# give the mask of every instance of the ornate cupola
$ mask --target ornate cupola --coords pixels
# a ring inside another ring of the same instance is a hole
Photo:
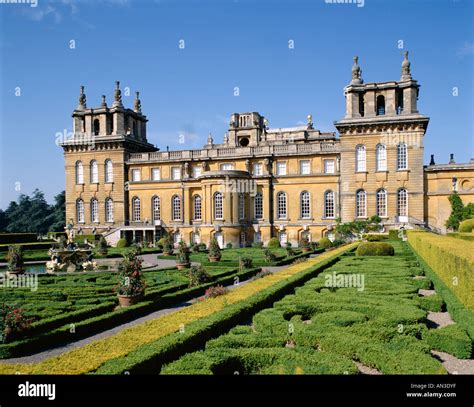
[[[80,89],[79,102],[77,107],[76,110],[84,110],[87,108],[86,103],[86,96],[84,92],[84,86],[80,86]]]

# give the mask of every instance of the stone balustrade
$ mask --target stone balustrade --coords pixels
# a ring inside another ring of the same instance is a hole
[[[168,161],[173,160],[209,159],[213,158],[230,157],[239,158],[257,156],[273,156],[306,154],[319,153],[335,153],[339,151],[339,143],[335,142],[318,142],[307,144],[295,144],[273,145],[250,147],[228,147],[208,149],[192,150],[184,150],[142,153],[133,153],[129,155],[128,162]]]

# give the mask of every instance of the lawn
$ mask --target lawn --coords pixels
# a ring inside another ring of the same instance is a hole
[[[464,331],[456,325],[449,329],[429,329],[426,324],[427,310],[439,311],[444,307],[443,300],[436,294],[429,297],[419,297],[418,289],[432,287],[429,278],[421,278],[423,270],[406,243],[392,242],[397,252],[394,257],[367,257],[343,256],[341,260],[269,308],[263,310],[253,316],[251,323],[234,327],[228,333],[207,342],[204,350],[188,354],[162,368],[162,374],[260,374],[358,374],[359,366],[374,369],[383,374],[442,374],[446,372],[441,363],[430,354],[431,349],[440,349],[465,358],[471,354],[471,341]],[[349,281],[360,283],[350,287]],[[358,280],[348,280],[358,275]]]
[[[261,267],[279,265],[283,262],[287,264],[290,263],[297,258],[303,256],[302,252],[298,249],[294,249],[294,256],[287,258],[287,251],[283,248],[269,249],[276,256],[276,260],[272,262],[267,262],[264,253],[264,249],[256,248],[234,248],[232,249],[225,249],[221,250],[222,256],[219,264],[230,266],[238,266],[240,257],[246,257],[251,258],[255,267]],[[198,253],[191,253],[191,261],[200,263],[204,265],[214,264],[216,263],[209,263],[207,252],[200,252]],[[170,256],[160,256],[160,258],[167,259],[173,259],[177,258],[174,255]],[[309,256],[309,252],[303,255],[305,256]]]

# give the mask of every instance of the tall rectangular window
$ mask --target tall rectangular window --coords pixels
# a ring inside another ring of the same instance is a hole
[[[133,169],[132,172],[132,181],[137,182],[141,180],[141,170],[139,169]]]
[[[335,171],[334,160],[324,160],[324,173],[329,174],[333,174]]]
[[[202,166],[200,165],[195,165],[192,170],[192,174],[193,178],[197,178],[201,176],[202,174]]]
[[[286,162],[277,162],[276,167],[276,172],[278,176],[288,175],[287,174],[287,166]]]
[[[214,195],[214,218],[218,220],[222,220],[223,218],[223,197],[222,193],[218,192],[217,191]]]
[[[356,148],[356,171],[359,172],[365,172],[366,170],[366,149],[364,145],[358,145]]]
[[[324,217],[327,218],[334,218],[335,216],[335,207],[334,192],[332,191],[326,191],[324,197]]]
[[[157,181],[161,179],[161,175],[160,168],[152,168],[151,172],[152,178],[153,181]]]
[[[239,216],[239,220],[244,220],[245,218],[245,195],[242,193],[240,193],[238,197],[238,202]]]
[[[181,178],[181,167],[172,167],[172,173],[171,173],[173,181],[174,180],[180,180]]]
[[[253,175],[255,176],[259,176],[263,175],[263,167],[261,163],[255,163],[253,166]]]
[[[261,193],[257,193],[255,196],[254,201],[254,215],[255,219],[263,219],[263,197]]]
[[[379,171],[386,171],[387,169],[387,153],[386,146],[382,144],[378,144],[376,148],[376,170]]]
[[[304,175],[308,175],[311,173],[311,169],[310,160],[301,160],[300,163],[300,174]]]

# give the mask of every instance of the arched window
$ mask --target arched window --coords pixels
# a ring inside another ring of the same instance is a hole
[[[384,96],[380,95],[376,98],[377,107],[376,111],[377,115],[385,115],[385,100]]]
[[[376,170],[379,171],[386,171],[387,169],[387,153],[386,146],[383,144],[378,144],[376,148]]]
[[[407,161],[407,145],[404,143],[399,143],[397,146],[397,170],[405,170],[408,168]]]
[[[217,191],[214,195],[214,219],[222,220],[223,218],[223,197],[222,193],[218,192]]]
[[[91,200],[91,222],[99,222],[99,213],[98,200],[94,198],[92,199]]]
[[[82,199],[78,199],[76,202],[76,218],[78,223],[83,223],[85,222],[84,209],[84,203]]]
[[[238,197],[238,204],[239,216],[239,220],[241,220],[245,219],[245,197],[244,193],[240,193]]]
[[[114,221],[113,210],[113,201],[111,198],[107,198],[105,201],[105,221],[110,223]]]
[[[255,219],[263,219],[263,197],[261,193],[257,193],[255,196],[254,201],[254,213]]]
[[[303,191],[300,195],[300,214],[302,219],[309,219],[310,217],[310,193],[307,191]]]
[[[365,218],[366,216],[366,192],[363,190],[358,190],[356,193],[356,217],[361,218]]]
[[[84,178],[83,165],[81,161],[77,161],[75,167],[76,184],[83,184],[84,182]]]
[[[140,198],[136,197],[135,196],[132,200],[132,221],[140,221],[141,219],[141,203]]]
[[[174,195],[172,198],[172,220],[175,221],[180,221],[181,219],[181,200],[179,196],[178,195]]]
[[[285,193],[280,191],[277,195],[277,218],[280,219],[286,219],[287,217],[287,197]]]
[[[90,163],[90,182],[93,183],[97,183],[99,182],[98,173],[98,165],[96,160],[92,160]]]
[[[154,196],[152,199],[152,220],[155,221],[160,220],[161,218],[161,210],[160,199],[158,196]]]
[[[379,189],[376,194],[376,198],[377,214],[380,217],[386,217],[387,215],[387,192],[383,189]]]
[[[93,122],[93,127],[94,133],[95,135],[99,135],[100,131],[100,124],[99,119],[95,119]]]
[[[335,216],[335,205],[334,192],[332,191],[326,191],[324,195],[324,217],[327,218],[334,218]]]
[[[110,183],[113,182],[113,165],[111,160],[109,159],[108,158],[105,162],[105,181],[106,183]]]
[[[356,148],[356,171],[359,172],[365,172],[366,170],[366,149],[365,145],[358,145]]]
[[[194,198],[194,220],[199,221],[203,220],[202,219],[202,200],[200,195],[195,195]]]
[[[408,215],[408,197],[407,190],[403,188],[402,188],[398,190],[397,198],[397,213],[399,217],[407,217]]]

